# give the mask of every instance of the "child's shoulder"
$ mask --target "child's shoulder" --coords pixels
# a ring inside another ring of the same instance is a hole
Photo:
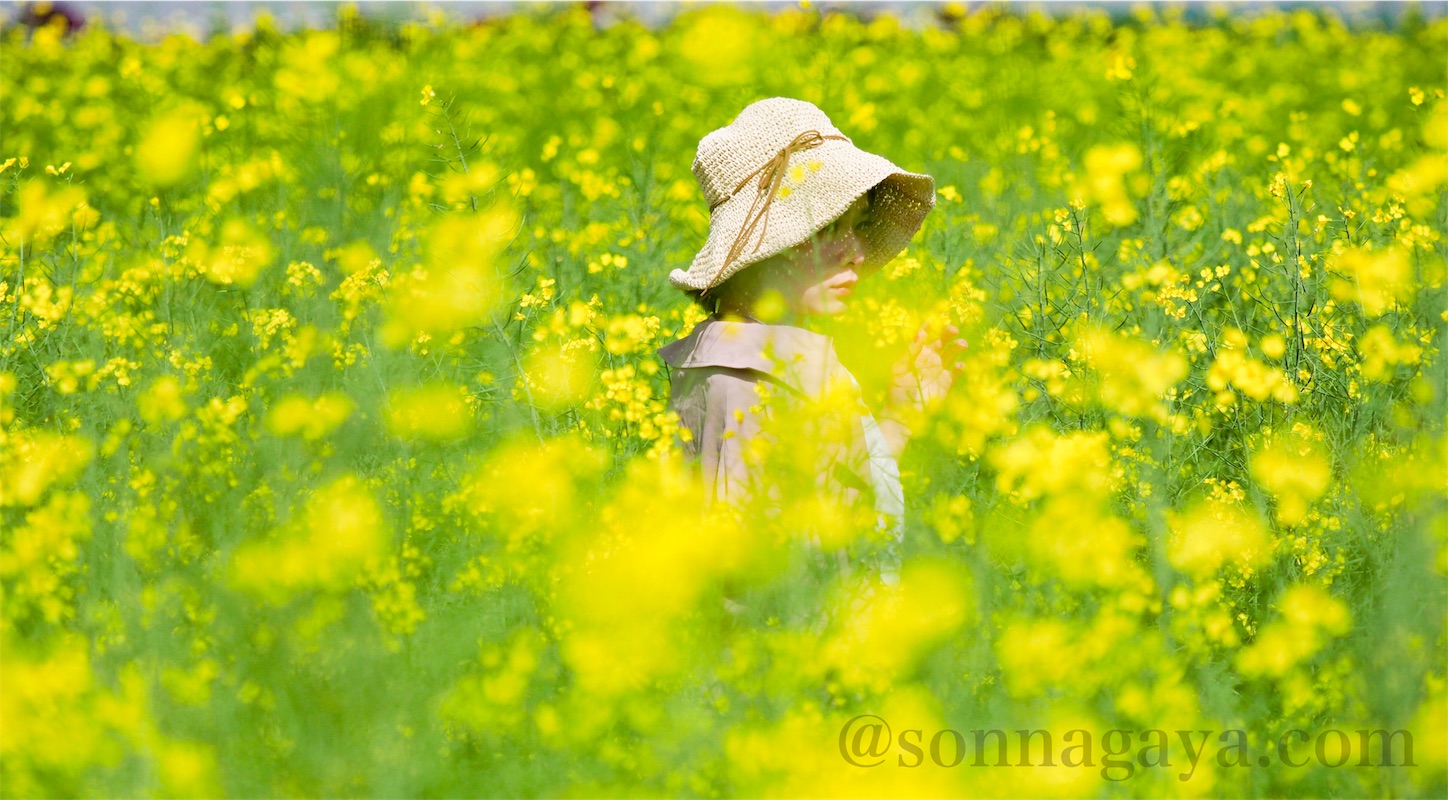
[[[725,321],[711,318],[700,323],[685,337],[659,349],[657,354],[674,370],[706,370],[715,382],[726,384],[732,380],[751,383],[766,379],[808,397],[816,397],[822,393],[828,379],[839,374],[842,369],[829,337],[798,327],[758,323]]]
[[[681,369],[713,367],[767,371],[770,365],[764,354],[770,335],[769,326],[750,323],[727,322],[711,318],[700,323],[686,336],[657,350],[661,359],[672,368]]]

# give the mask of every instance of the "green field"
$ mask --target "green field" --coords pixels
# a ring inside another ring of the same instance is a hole
[[[1405,14],[1394,29],[1347,28],[1331,14],[1234,6],[1190,25],[1167,8],[1048,17],[1015,9],[942,7],[932,28],[803,7],[775,13],[696,7],[653,29],[632,21],[597,26],[583,8],[555,6],[485,21],[376,22],[340,7],[334,28],[285,32],[263,19],[253,31],[143,43],[92,25],[0,28],[0,796],[1171,796],[1448,796],[1448,291],[1448,21]],[[807,463],[775,516],[701,518],[701,490],[680,458],[666,368],[654,353],[702,317],[666,279],[703,245],[709,213],[689,167],[700,139],[752,101],[774,95],[813,101],[860,147],[936,179],[937,205],[909,250],[859,287],[852,309],[826,326],[872,403],[884,396],[889,366],[925,318],[948,316],[971,342],[965,374],[901,459],[908,510],[901,585],[873,586],[858,565],[878,543],[863,525],[812,497]],[[1055,766],[949,765],[975,729],[1015,731],[1047,731]],[[850,764],[842,725],[864,713],[889,721],[896,739],[877,768]],[[1360,734],[1407,731],[1413,765],[1381,766]],[[1210,732],[1197,759],[1178,745],[1178,731]],[[1146,753],[1154,729],[1171,745]]]

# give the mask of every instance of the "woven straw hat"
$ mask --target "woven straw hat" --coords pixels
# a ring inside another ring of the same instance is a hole
[[[869,221],[859,229],[866,258],[857,271],[864,277],[885,265],[903,250],[935,203],[934,178],[905,171],[886,159],[859,149],[814,104],[799,100],[779,97],[762,100],[745,107],[732,123],[707,135],[700,143],[692,168],[712,212],[708,239],[687,271],[676,269],[669,276],[670,283],[683,290],[711,290],[741,270],[802,243],[842,215],[860,197],[876,186]]]

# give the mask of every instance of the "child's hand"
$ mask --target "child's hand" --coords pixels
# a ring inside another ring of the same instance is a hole
[[[914,429],[920,418],[936,409],[948,393],[958,372],[964,368],[964,364],[957,360],[968,344],[963,338],[956,338],[959,332],[958,327],[932,319],[923,325],[900,360],[893,366],[889,401],[890,409],[886,414]]]

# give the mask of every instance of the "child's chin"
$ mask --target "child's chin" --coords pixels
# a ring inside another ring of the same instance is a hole
[[[835,316],[844,313],[848,307],[845,301],[833,297],[829,297],[818,301],[809,303],[805,308],[807,313],[814,316]]]

